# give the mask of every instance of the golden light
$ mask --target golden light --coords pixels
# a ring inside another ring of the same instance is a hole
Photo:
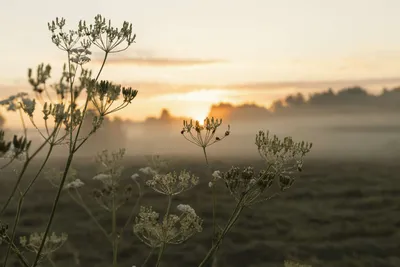
[[[189,113],[194,114],[190,116],[194,121],[198,120],[200,124],[203,125],[205,120],[207,116],[209,111],[209,107],[208,107],[200,109],[201,108],[199,108]]]

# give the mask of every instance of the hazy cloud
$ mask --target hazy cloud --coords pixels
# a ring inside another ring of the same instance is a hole
[[[230,84],[223,87],[233,89],[251,89],[255,90],[260,89],[260,90],[267,89],[277,89],[284,88],[293,87],[301,89],[317,89],[322,90],[331,87],[345,87],[357,85],[364,86],[381,86],[382,88],[386,85],[400,84],[400,77],[390,77],[386,78],[380,78],[362,79],[340,80],[321,80],[309,81],[305,80],[293,81],[262,82],[250,82],[246,83]]]
[[[223,63],[226,63],[227,61],[220,59],[206,59],[184,58],[180,58],[158,57],[131,56],[129,57],[123,57],[111,58],[107,60],[107,64],[116,65],[134,65],[138,66],[161,67],[182,67],[204,65]],[[93,62],[101,64],[103,59],[94,59]]]

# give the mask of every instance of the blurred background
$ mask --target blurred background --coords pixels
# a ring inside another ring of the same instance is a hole
[[[295,141],[308,141],[314,144],[312,150],[305,160],[304,172],[289,191],[258,208],[247,212],[227,240],[221,258],[221,266],[281,266],[283,259],[288,258],[319,266],[400,266],[400,74],[400,40],[398,14],[400,2],[395,0],[346,1],[290,0],[275,1],[265,0],[232,1],[224,0],[185,1],[181,0],[113,1],[94,0],[61,2],[42,0],[29,1],[17,0],[3,3],[0,12],[0,30],[2,37],[0,44],[0,100],[19,92],[27,92],[34,96],[27,79],[27,70],[43,63],[52,65],[52,82],[57,82],[67,55],[52,43],[47,24],[57,16],[67,18],[67,28],[75,28],[80,19],[91,22],[94,15],[101,14],[118,26],[125,20],[133,23],[136,41],[128,50],[109,57],[101,77],[138,90],[138,95],[130,106],[108,118],[102,127],[78,153],[75,167],[85,180],[95,175],[94,154],[104,149],[127,148],[125,178],[147,164],[144,156],[158,154],[173,161],[174,168],[188,168],[204,178],[204,182],[181,200],[192,203],[206,220],[211,214],[201,198],[209,199],[208,176],[201,149],[187,142],[180,134],[184,120],[203,120],[206,116],[224,119],[216,134],[221,137],[230,124],[231,133],[227,138],[207,149],[212,168],[226,170],[233,164],[263,166],[254,143],[256,134],[260,129],[282,137],[291,135]],[[60,266],[72,266],[72,251],[79,251],[80,265],[85,266],[106,266],[107,251],[99,255],[100,245],[85,240],[98,236],[93,225],[83,211],[65,196],[63,213],[58,215],[58,228],[67,231],[71,222],[78,222],[71,235],[71,248],[59,253]],[[44,219],[36,219],[49,211],[54,191],[44,179],[37,186],[22,221],[25,231],[44,228]],[[183,266],[192,266],[205,251],[207,231],[190,244],[166,251],[170,264],[184,255]],[[22,134],[19,115],[0,107],[0,125],[7,135]],[[146,248],[127,242],[121,251],[123,260],[130,265]],[[11,170],[0,174],[0,200],[5,199],[14,175]],[[104,55],[93,49],[92,60],[87,66],[98,72]],[[51,164],[61,167],[66,150],[61,146],[54,151]],[[41,138],[26,117],[29,137],[33,142],[33,149],[40,144]],[[40,128],[45,127],[39,109],[34,120]],[[155,206],[162,208],[163,200],[149,194]],[[223,197],[220,209],[227,210],[231,200]],[[10,207],[9,220],[14,217],[14,209]]]

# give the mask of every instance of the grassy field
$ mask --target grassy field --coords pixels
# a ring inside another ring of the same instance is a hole
[[[293,187],[280,196],[244,212],[234,229],[227,237],[219,254],[220,267],[242,267],[282,266],[283,259],[293,259],[316,266],[333,267],[359,266],[384,267],[400,267],[400,163],[393,161],[340,161],[333,159],[305,161],[304,171]],[[54,231],[66,231],[69,235],[69,240],[65,246],[53,256],[58,267],[69,266],[110,266],[111,252],[110,246],[82,208],[78,206],[65,194],[62,198],[53,228]],[[167,247],[163,266],[194,266],[205,254],[210,242],[211,192],[207,185],[209,178],[203,162],[187,159],[174,159],[172,167],[177,170],[185,168],[200,176],[202,182],[198,186],[175,199],[174,204],[190,203],[204,220],[205,230],[184,244],[176,247]],[[56,190],[43,178],[35,186],[26,199],[18,235],[25,235],[33,231],[43,231]],[[91,161],[77,160],[73,166],[79,173],[79,177],[87,183],[81,192],[89,206],[93,208],[95,215],[108,230],[110,225],[109,215],[98,208],[90,195],[93,187],[100,185],[90,180],[97,168]],[[133,234],[131,226],[126,233],[120,251],[120,266],[140,265],[149,251]],[[228,216],[234,204],[222,185],[218,189],[219,193],[217,209],[219,220],[224,221]],[[152,192],[147,188],[142,204],[150,204],[160,212],[164,212],[166,204],[165,198]],[[214,169],[227,170],[233,164],[237,163],[242,166],[253,165],[257,168],[262,168],[261,162],[241,160],[235,162],[231,160],[213,162]],[[124,175],[126,182],[130,182],[129,177],[141,167],[145,167],[145,161],[133,158],[126,159]],[[3,203],[12,185],[12,174],[2,173],[0,181],[0,203]],[[123,224],[133,205],[133,199],[120,212],[121,220],[119,224]],[[15,202],[6,212],[5,220],[11,222],[15,213]],[[62,166],[61,162],[52,161],[51,166]],[[5,253],[3,244],[0,254]],[[156,259],[154,255],[149,265]]]

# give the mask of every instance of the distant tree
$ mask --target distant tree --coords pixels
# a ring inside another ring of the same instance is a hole
[[[327,89],[329,90],[319,93],[310,94],[308,102],[310,105],[331,105],[336,103],[335,94],[332,89],[332,88]]]
[[[304,96],[300,93],[295,94],[297,95],[290,95],[286,97],[285,102],[286,103],[288,107],[298,107],[304,105],[306,101],[305,100]]]
[[[277,113],[285,109],[285,108],[284,104],[282,100],[275,100],[272,104],[270,108],[273,112]]]
[[[172,117],[170,113],[167,109],[163,108],[165,109],[162,109],[161,114],[159,119],[162,121],[169,121],[173,118]]]

